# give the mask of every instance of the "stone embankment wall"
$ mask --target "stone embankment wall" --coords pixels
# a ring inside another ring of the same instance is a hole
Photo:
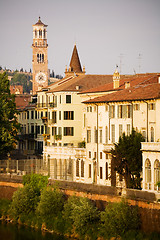
[[[142,223],[141,227],[144,232],[160,232],[160,193],[155,193],[144,191],[128,189],[120,189],[113,187],[97,185],[91,184],[79,183],[64,181],[57,181],[49,180],[49,185],[53,185],[56,184],[66,196],[76,195],[77,196],[87,197],[96,203],[96,205],[100,210],[104,210],[106,205],[110,202],[119,202],[122,198],[126,198],[130,205],[139,207],[140,218]],[[17,190],[18,187],[23,187],[22,182],[22,176],[12,176],[0,175],[0,198],[4,198],[11,199],[13,192]]]

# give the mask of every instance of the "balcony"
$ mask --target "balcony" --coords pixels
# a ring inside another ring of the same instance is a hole
[[[141,150],[144,151],[145,151],[160,152],[160,142],[142,142],[141,145]]]
[[[54,139],[57,140],[57,141],[62,139],[62,135],[54,135]]]
[[[48,117],[43,117],[41,118],[43,123],[43,124],[47,124],[48,120]]]
[[[36,138],[36,134],[32,133],[28,134],[22,134],[18,135],[19,140],[28,140],[35,139]]]
[[[36,109],[41,108],[47,108],[48,107],[48,103],[37,103],[36,107],[38,108]]]
[[[110,153],[111,149],[114,148],[114,144],[103,144],[104,147],[103,152],[108,153]]]

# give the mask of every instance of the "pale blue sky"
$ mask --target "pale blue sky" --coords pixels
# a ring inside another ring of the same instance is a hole
[[[48,25],[48,52],[49,68],[54,70],[56,74],[64,75],[65,66],[69,64],[74,44],[76,42],[82,66],[85,65],[87,74],[113,74],[117,63],[120,67],[120,58],[121,60],[121,74],[132,74],[135,72],[160,72],[160,0],[44,0],[0,0],[0,22],[1,26],[0,49],[0,66],[16,70],[22,67],[28,71],[32,66],[32,25],[36,23],[40,14],[42,22]]]

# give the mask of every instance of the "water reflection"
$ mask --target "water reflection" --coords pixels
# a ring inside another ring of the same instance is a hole
[[[0,240],[66,240],[66,238],[65,237],[54,234],[53,234],[46,232],[41,232],[40,230],[36,230],[31,228],[22,226],[15,224],[3,222],[0,221]]]

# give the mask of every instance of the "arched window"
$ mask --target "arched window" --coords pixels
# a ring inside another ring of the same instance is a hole
[[[44,40],[46,37],[46,30],[44,28]]]
[[[44,54],[42,54],[42,62],[44,62]]]
[[[37,46],[37,42],[35,42],[35,46]]]
[[[149,189],[150,189],[151,177],[151,163],[149,159],[146,159],[145,164],[145,181],[147,185],[146,188]]]
[[[81,163],[81,177],[84,177],[84,162],[82,158]]]
[[[39,54],[37,54],[37,61],[39,64]]]
[[[154,129],[155,128],[151,127],[151,142],[154,142]]]
[[[35,30],[35,38],[37,38],[37,30]]]
[[[39,30],[39,38],[42,38],[42,30]]]
[[[76,162],[76,177],[79,177],[79,159],[77,159]]]
[[[160,164],[159,160],[156,159],[154,163],[154,177],[155,191],[157,189],[157,185],[156,185],[158,181],[159,183],[160,179]]]

